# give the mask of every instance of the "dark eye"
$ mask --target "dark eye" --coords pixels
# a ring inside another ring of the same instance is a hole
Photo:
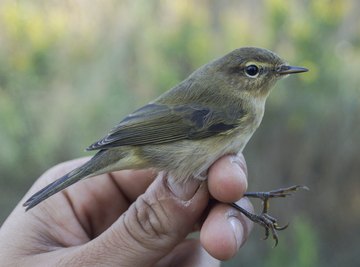
[[[245,71],[246,75],[249,77],[254,78],[258,76],[259,72],[259,68],[255,65],[248,65],[250,66],[246,66]]]

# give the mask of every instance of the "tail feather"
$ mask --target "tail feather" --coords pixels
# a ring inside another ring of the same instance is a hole
[[[34,207],[44,200],[71,185],[82,179],[103,173],[108,172],[115,169],[108,168],[110,165],[118,162],[120,158],[125,158],[128,153],[123,151],[119,149],[113,150],[101,150],[91,159],[87,162],[81,166],[48,185],[30,197],[23,205],[26,209],[26,211]],[[126,161],[122,168],[118,165],[115,170],[125,169],[124,168],[129,166],[129,163]]]
[[[46,199],[67,187],[75,183],[81,179],[85,178],[88,174],[89,173],[84,170],[85,169],[81,167],[79,168],[74,170],[53,182],[42,189],[30,197],[22,206],[26,207],[26,211],[34,207],[41,202]]]

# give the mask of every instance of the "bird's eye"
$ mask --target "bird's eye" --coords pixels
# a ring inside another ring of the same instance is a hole
[[[255,65],[251,64],[253,65],[250,65],[246,66],[245,71],[246,75],[251,78],[254,78],[258,76],[259,72],[259,68]]]

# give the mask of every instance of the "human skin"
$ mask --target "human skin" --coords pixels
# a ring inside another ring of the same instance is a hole
[[[129,170],[100,175],[80,182],[55,195],[27,213],[20,203],[47,184],[88,160],[84,158],[63,163],[50,169],[39,178],[12,212],[0,229],[0,258],[2,266],[137,266],[220,266],[220,261],[233,257],[245,241],[252,228],[252,223],[240,212],[229,205],[219,202],[234,202],[241,198],[247,188],[247,171],[243,155],[227,155],[216,161],[209,169],[207,182],[194,181],[184,184],[175,183],[166,174],[152,170]],[[237,203],[252,212],[252,204],[244,197]],[[200,238],[188,239],[186,235],[200,229]],[[209,198],[221,201],[209,206]]]

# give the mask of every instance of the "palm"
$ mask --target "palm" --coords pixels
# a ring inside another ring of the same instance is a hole
[[[168,266],[175,260],[177,264],[189,266],[201,265],[212,266],[219,264],[205,252],[204,247],[214,258],[225,259],[232,257],[242,242],[250,227],[242,215],[225,204],[216,204],[206,216],[202,216],[208,202],[209,195],[205,185],[200,186],[188,202],[179,199],[166,182],[166,177],[160,176],[156,179],[157,172],[150,170],[124,171],[101,175],[82,181],[51,197],[35,209],[25,213],[23,208],[19,204],[3,225],[0,232],[0,255],[7,255],[14,265],[25,261],[29,264],[56,264],[60,263],[69,265],[99,263],[99,259],[104,264],[136,261],[138,265]],[[232,202],[244,193],[246,186],[245,168],[233,161],[233,157],[227,156],[218,160],[209,171],[209,192],[218,200]],[[24,198],[55,179],[85,162],[88,159],[80,159],[60,165],[46,172],[36,183]],[[194,225],[205,218],[201,231],[200,240],[184,240],[187,234],[194,230]],[[228,215],[239,221],[239,241],[234,241],[234,233],[230,226]],[[18,258],[20,252],[28,258]],[[104,253],[109,256],[103,258]]]

